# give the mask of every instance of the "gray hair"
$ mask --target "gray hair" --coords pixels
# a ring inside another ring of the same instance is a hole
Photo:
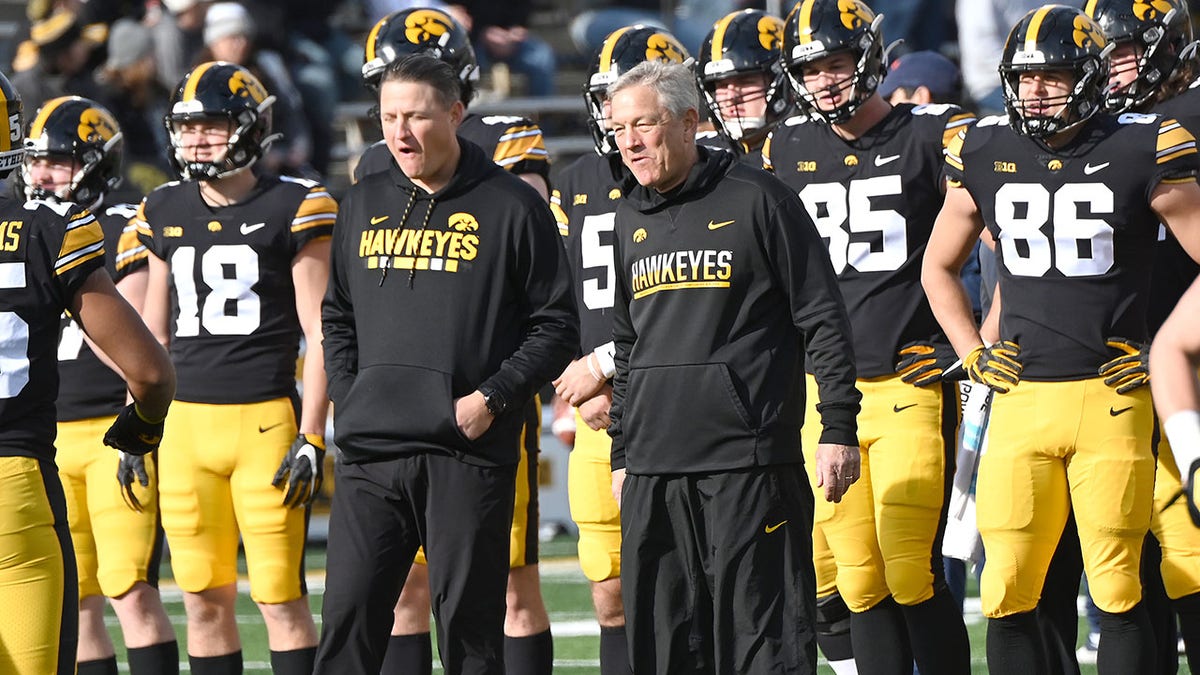
[[[699,97],[694,74],[688,66],[681,64],[652,60],[642,62],[619,77],[617,81],[608,87],[607,92],[609,99],[622,90],[637,86],[645,86],[655,91],[658,95],[660,103],[674,118],[680,118],[688,109],[699,110]]]

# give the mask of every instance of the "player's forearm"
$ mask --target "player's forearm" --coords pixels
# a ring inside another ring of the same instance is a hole
[[[321,344],[321,336],[319,331],[313,336],[306,336],[307,350],[302,371],[303,391],[299,429],[300,433],[324,436],[329,403],[328,386],[324,363],[324,356]]]
[[[942,265],[934,264],[927,258],[922,271],[922,282],[932,311],[959,356],[963,358],[982,342],[979,330],[975,322],[969,298],[961,282],[957,271]]]
[[[1200,356],[1194,353],[1190,355],[1182,348],[1176,335],[1169,331],[1170,325],[1168,323],[1156,338],[1150,352],[1151,386],[1153,400],[1161,418],[1165,420],[1182,410],[1200,410],[1200,389],[1196,374],[1200,364]]]

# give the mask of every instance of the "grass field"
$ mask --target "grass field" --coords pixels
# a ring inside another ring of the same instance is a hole
[[[542,589],[553,625],[556,672],[573,675],[598,675],[598,628],[591,610],[589,589],[575,559],[575,541],[568,537],[560,537],[554,541],[542,544]],[[270,674],[269,655],[264,625],[257,609],[244,588],[237,607],[247,674]],[[972,646],[973,673],[986,673],[984,645],[984,621],[978,610],[977,589],[972,581],[965,616]],[[181,594],[171,581],[169,563],[164,563],[162,591],[167,610],[178,632],[181,656],[186,650],[185,620]],[[310,602],[319,627],[324,585],[324,550],[315,550],[308,555]],[[117,622],[110,609],[108,620],[123,672],[127,672]],[[833,671],[823,661],[818,671],[823,675],[832,675]],[[1097,672],[1094,666],[1082,665],[1082,672],[1086,675]],[[1080,636],[1086,635],[1086,626],[1081,622]],[[1180,673],[1190,673],[1185,665],[1181,665]],[[187,672],[186,657],[180,667]],[[441,671],[435,660],[435,672]]]

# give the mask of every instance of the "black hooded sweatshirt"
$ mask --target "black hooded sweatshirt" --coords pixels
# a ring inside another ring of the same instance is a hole
[[[823,443],[857,444],[856,417],[861,396],[855,387],[855,367],[848,319],[826,249],[797,195],[773,176],[740,163],[733,154],[699,147],[699,158],[682,185],[664,194],[639,185],[617,206],[615,232],[618,271],[614,323],[616,373],[611,414],[612,468],[635,474],[705,473],[750,467],[803,462],[799,431],[803,422],[805,394],[805,344],[819,387]]]
[[[330,280],[322,311],[325,362],[335,413],[335,439],[347,462],[355,463],[425,452],[449,453],[468,463],[486,466],[517,464],[523,406],[543,384],[560,374],[577,349],[578,324],[565,254],[549,207],[529,185],[495,165],[477,146],[460,138],[461,158],[450,183],[431,195],[412,183],[394,163],[389,170],[368,176],[350,189],[341,206],[334,231]],[[457,426],[453,401],[485,385],[502,396],[508,407],[479,439],[468,441]]]

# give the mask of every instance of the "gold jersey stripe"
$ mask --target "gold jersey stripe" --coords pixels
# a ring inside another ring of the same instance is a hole
[[[301,202],[293,218],[293,222],[319,214],[330,214],[331,217],[336,217],[338,210],[337,202],[333,198],[327,194],[323,194],[317,195],[311,194]]]
[[[947,164],[960,171],[964,169],[961,157],[967,131],[969,127],[962,127],[958,131],[945,146],[944,153]]]
[[[294,221],[290,229],[291,233],[296,233],[318,227],[327,226],[332,226],[336,223],[336,218],[323,218],[319,219],[315,219],[300,223]]]
[[[1156,150],[1156,161],[1159,165],[1167,163],[1177,158],[1196,153],[1196,141],[1193,135],[1174,119],[1166,119],[1161,122],[1158,134]]]
[[[1054,7],[1054,5],[1044,5],[1036,11],[1030,22],[1025,38],[1024,51],[1036,51],[1038,36],[1040,29],[1045,17]]]
[[[972,113],[962,113],[951,117],[948,121],[943,133],[943,148],[948,148],[950,144],[960,131],[974,122],[976,118]]]
[[[502,166],[513,163],[520,159],[528,159],[548,161],[548,155],[540,129],[533,127],[518,127],[505,134],[497,145],[493,155],[493,161]]]
[[[70,219],[55,264],[55,274],[61,274],[91,259],[104,256],[104,235],[99,223],[90,213],[83,212]]]
[[[765,170],[774,171],[773,164],[770,154],[771,152],[771,146],[773,135],[768,135],[761,150],[762,166]]]

